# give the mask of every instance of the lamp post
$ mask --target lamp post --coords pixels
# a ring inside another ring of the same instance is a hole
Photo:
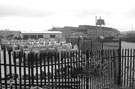
[[[103,43],[104,37],[102,36],[99,37],[101,41],[101,48],[103,51]]]
[[[104,37],[102,36],[99,37],[101,41],[101,64],[105,63],[104,62],[103,55],[104,57],[103,53],[104,55],[103,50],[103,43]],[[101,75],[103,75],[103,72],[101,72]],[[103,70],[103,67],[102,68]]]

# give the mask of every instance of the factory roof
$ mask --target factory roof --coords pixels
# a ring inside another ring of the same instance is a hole
[[[21,33],[61,33],[63,32],[57,31],[24,31]]]

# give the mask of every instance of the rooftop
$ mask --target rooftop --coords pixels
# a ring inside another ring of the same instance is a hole
[[[61,33],[63,32],[57,31],[24,31],[21,33]]]

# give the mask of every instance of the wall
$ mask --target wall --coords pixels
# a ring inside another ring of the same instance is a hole
[[[22,33],[22,37],[25,35],[43,35],[43,39],[44,38],[50,39],[50,35],[55,35],[55,38],[62,38],[62,33]]]

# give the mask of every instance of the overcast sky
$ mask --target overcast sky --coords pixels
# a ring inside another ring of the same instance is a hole
[[[46,30],[50,29],[54,26],[55,27],[74,26],[85,25],[95,25],[95,16],[101,16],[101,18],[105,20],[106,26],[106,27],[110,27],[115,28],[121,31],[135,30],[135,1],[133,0],[0,0],[0,29],[7,29],[14,30],[27,31]]]

